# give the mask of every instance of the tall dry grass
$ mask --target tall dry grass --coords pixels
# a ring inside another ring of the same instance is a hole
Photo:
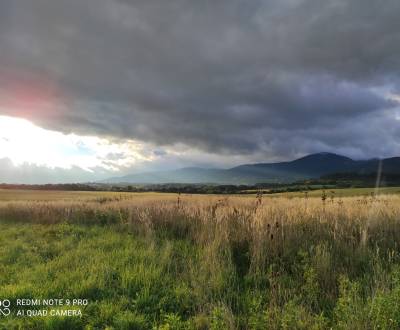
[[[161,198],[150,196],[127,198],[103,198],[96,200],[37,202],[28,202],[16,201],[0,202],[0,217],[3,221],[45,224],[65,223],[89,225],[115,225],[134,234],[153,238],[162,236],[168,238],[189,240],[201,246],[228,247],[239,273],[243,274],[260,272],[265,268],[267,259],[283,257],[294,252],[322,242],[332,247],[337,246],[352,251],[378,246],[382,250],[392,249],[397,245],[400,235],[400,197],[396,196],[331,198],[270,198],[228,197],[185,195],[166,195]]]

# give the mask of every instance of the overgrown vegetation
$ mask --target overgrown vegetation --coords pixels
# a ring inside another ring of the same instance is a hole
[[[400,325],[400,196],[339,197],[327,192],[319,197],[267,198],[259,194],[257,198],[177,195],[121,197],[58,201],[0,201],[0,296],[12,300],[19,298],[89,298],[89,305],[83,309],[83,318],[0,318],[3,329],[106,329],[388,329],[398,329]]]

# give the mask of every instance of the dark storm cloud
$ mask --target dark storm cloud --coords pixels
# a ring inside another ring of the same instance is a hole
[[[37,109],[32,114],[5,107],[0,108],[1,113],[29,117],[42,125],[64,131],[136,139],[153,142],[158,145],[171,145],[179,143],[213,152],[232,154],[243,154],[264,151],[267,156],[289,157],[297,154],[324,150],[342,150],[351,155],[362,156],[399,153],[395,140],[399,125],[394,113],[386,110],[396,106],[395,102],[387,100],[377,89],[399,93],[400,45],[400,1],[346,0],[328,1],[312,0],[200,1],[172,0],[136,1],[108,0],[32,1],[14,0],[0,4],[0,95],[7,95],[10,80],[18,84],[39,80],[59,101],[52,112]],[[380,126],[390,123],[390,133]],[[371,128],[382,135],[372,137]]]

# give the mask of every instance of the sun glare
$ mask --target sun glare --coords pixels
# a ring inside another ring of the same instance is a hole
[[[95,168],[102,168],[108,170],[117,170],[123,167],[128,167],[134,164],[138,161],[148,159],[140,152],[144,149],[140,144],[133,141],[129,141],[122,143],[114,143],[102,138],[94,136],[81,136],[74,134],[64,134],[59,132],[43,129],[24,119],[5,116],[0,116],[0,158],[8,158],[16,165],[20,165],[24,163],[28,163],[50,167],[70,168],[76,166],[91,171]]]

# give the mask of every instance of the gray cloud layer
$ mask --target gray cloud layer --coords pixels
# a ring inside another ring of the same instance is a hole
[[[382,91],[399,93],[400,47],[400,1],[342,0],[331,1],[309,0],[226,0],[214,1],[162,0],[144,1],[106,0],[34,1],[14,0],[0,3],[0,94],[3,98],[10,94],[10,86],[34,82],[57,100],[57,106],[49,110],[39,107],[30,113],[10,107],[0,108],[2,113],[27,117],[44,126],[68,132],[93,133],[123,138],[132,138],[163,145],[180,143],[209,152],[232,154],[251,154],[264,152],[266,156],[287,158],[314,151],[335,151],[358,157],[399,155],[399,121],[395,120],[398,104],[385,98]]]

